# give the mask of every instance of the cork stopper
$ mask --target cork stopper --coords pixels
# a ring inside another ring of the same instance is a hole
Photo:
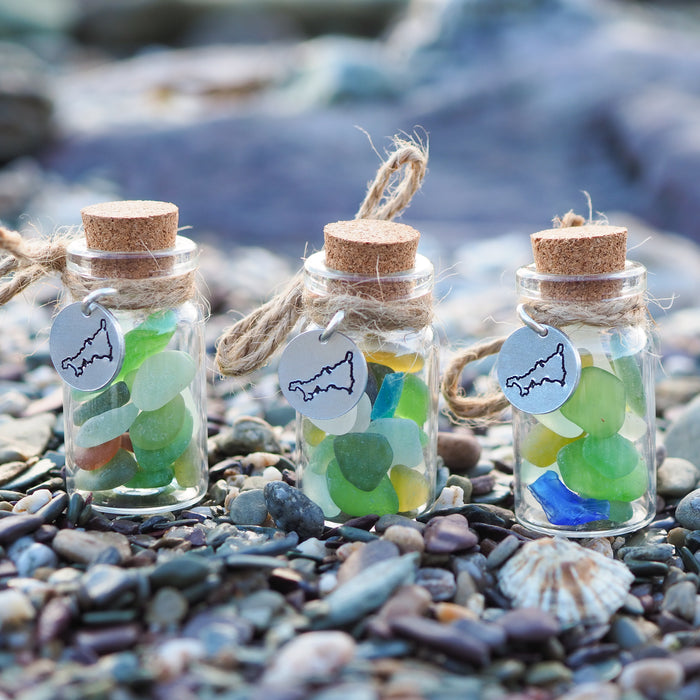
[[[349,273],[372,275],[396,273],[412,269],[415,265],[418,243],[421,234],[411,226],[384,220],[358,219],[349,221],[340,221],[328,224],[324,228],[326,265],[333,269]]]
[[[110,253],[133,253],[133,255],[114,259],[106,255],[104,259],[96,258],[92,265],[92,272],[95,276],[104,278],[117,277],[133,279],[167,275],[172,268],[174,258],[164,257],[156,258],[149,254],[156,251],[173,249],[176,245],[178,222],[178,206],[166,202],[133,200],[102,203],[89,206],[81,210],[88,249]]]
[[[541,231],[531,235],[531,240],[536,270],[540,274],[564,276],[601,275],[623,271],[626,263],[626,251],[627,229],[619,226],[588,224],[580,226],[574,226]],[[573,281],[562,278],[562,282],[546,280],[541,287],[542,295],[551,299],[574,301],[597,301],[618,296],[622,283],[618,280]]]
[[[92,249],[114,252],[143,252],[173,248],[175,246],[178,224],[178,209],[176,205],[166,202],[133,200],[102,203],[86,207],[81,212],[87,244]]]

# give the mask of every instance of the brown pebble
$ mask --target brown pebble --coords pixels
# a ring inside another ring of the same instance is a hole
[[[422,586],[411,584],[400,587],[379,610],[377,614],[369,618],[368,627],[373,634],[386,638],[391,636],[391,622],[405,616],[423,616],[429,608],[432,601],[431,596],[427,589]]]
[[[541,642],[557,635],[560,630],[560,625],[554,616],[547,612],[538,608],[521,608],[507,612],[496,621],[504,628],[509,639],[518,642]]]
[[[479,543],[478,536],[469,529],[467,519],[458,513],[445,516],[436,516],[429,521],[423,534],[427,553],[444,554],[470,549]]]
[[[470,432],[466,430],[456,430],[452,432],[438,432],[437,452],[451,472],[461,474],[469,471],[477,465],[481,454],[481,446],[477,438]]]
[[[671,658],[648,658],[632,662],[624,667],[618,679],[618,684],[623,691],[630,690],[636,690],[642,692],[647,697],[654,697],[677,688],[683,683],[684,677],[683,665]]]
[[[384,533],[382,538],[395,544],[398,548],[401,554],[412,552],[424,553],[425,548],[425,543],[422,534],[416,529],[399,525],[392,525]]]

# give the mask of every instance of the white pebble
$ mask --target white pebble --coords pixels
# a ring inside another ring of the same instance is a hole
[[[281,471],[274,466],[269,466],[264,469],[262,475],[265,481],[281,481],[283,477]]]
[[[319,592],[323,595],[327,594],[334,590],[337,585],[337,575],[333,572],[329,571],[324,573],[319,577],[318,584]]]
[[[28,596],[18,590],[8,589],[0,592],[0,631],[21,625],[23,623],[33,619],[35,616],[35,610]]]
[[[326,556],[327,552],[325,542],[313,537],[305,540],[297,545],[296,549],[303,554],[307,556],[322,558]]]
[[[155,658],[156,664],[163,677],[170,679],[180,676],[192,662],[202,659],[205,655],[205,649],[203,644],[200,640],[191,638],[181,638],[168,640],[159,646],[155,651]]]
[[[617,686],[612,683],[599,682],[586,683],[574,688],[561,697],[560,700],[618,700],[621,693]]]
[[[460,507],[464,505],[464,492],[462,488],[456,485],[453,485],[448,487],[444,487],[438,498],[436,500],[433,506],[434,510],[446,509],[456,507]]]
[[[354,658],[356,647],[355,641],[349,634],[339,631],[320,631],[302,634],[281,648],[270,667],[265,673],[262,680],[264,686],[297,686],[316,679],[323,679],[325,683]]]
[[[52,499],[52,493],[47,489],[39,489],[33,493],[22,498],[16,502],[13,508],[13,512],[18,513],[35,513]]]
[[[617,681],[622,690],[638,690],[646,694],[656,696],[679,687],[684,682],[684,670],[680,663],[670,658],[650,658],[630,663],[624,667]]]

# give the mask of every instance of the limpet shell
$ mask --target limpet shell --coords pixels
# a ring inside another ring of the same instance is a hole
[[[535,607],[555,615],[561,624],[566,627],[581,623],[599,624],[606,623],[617,609],[624,603],[634,576],[622,562],[609,558],[598,552],[562,538],[541,538],[526,543],[507,561],[498,574],[499,585],[503,593],[510,598],[515,608]]]

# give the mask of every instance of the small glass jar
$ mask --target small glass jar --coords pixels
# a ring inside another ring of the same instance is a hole
[[[543,274],[533,264],[517,270],[518,292],[526,314],[538,323],[553,326],[567,335],[581,358],[581,374],[577,388],[562,406],[551,412],[535,416],[513,407],[515,462],[514,479],[515,513],[520,523],[536,532],[573,537],[618,535],[641,528],[653,519],[656,507],[654,365],[654,338],[650,330],[644,302],[647,270],[640,264],[627,261],[623,270],[606,274],[586,275]]]
[[[177,235],[174,248],[131,252],[112,252],[90,248],[84,239],[73,242],[67,250],[67,271],[71,301],[81,301],[86,290],[113,288],[117,293],[100,297],[99,303],[116,318],[124,337],[123,365],[114,379],[98,391],[83,392],[64,385],[66,479],[68,492],[90,496],[93,508],[110,513],[155,513],[188,507],[201,499],[207,488],[207,464],[203,321],[202,312],[195,299],[194,280],[198,256],[197,246],[189,239]]]
[[[415,516],[433,502],[435,489],[438,395],[438,369],[436,336],[430,323],[416,327],[397,327],[391,320],[391,310],[373,320],[363,316],[359,322],[353,322],[353,299],[387,300],[392,305],[432,304],[433,266],[424,256],[416,255],[413,269],[383,274],[360,274],[340,271],[327,266],[325,252],[319,252],[307,258],[304,269],[305,298],[322,300],[340,293],[347,302],[345,321],[338,330],[352,340],[364,355],[368,369],[366,386],[360,401],[342,416],[328,420],[314,420],[297,413],[297,481],[303,492],[321,507],[328,521],[339,522],[370,514],[383,515],[393,513]],[[313,312],[306,303],[307,330],[324,330],[332,319]]]

